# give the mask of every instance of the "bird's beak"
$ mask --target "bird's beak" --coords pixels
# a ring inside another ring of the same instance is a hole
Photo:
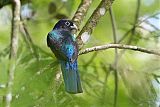
[[[74,24],[72,24],[74,25],[69,27],[73,30],[74,28],[74,30],[78,30],[78,27]]]
[[[70,26],[71,30],[71,31],[74,35],[78,30],[78,28],[74,23],[73,26]]]

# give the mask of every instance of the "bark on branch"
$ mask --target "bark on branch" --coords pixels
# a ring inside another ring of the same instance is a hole
[[[74,22],[77,26],[79,30],[79,27],[87,12],[93,0],[81,0],[81,2],[73,18],[72,19],[73,23]]]
[[[144,48],[136,46],[129,45],[119,44],[107,44],[105,45],[97,46],[89,48],[87,48],[79,52],[79,55],[86,54],[90,52],[104,50],[111,48],[125,49],[137,51],[149,54],[152,54],[160,56],[160,51],[152,50],[151,50]]]
[[[96,26],[100,19],[106,12],[107,11],[108,11],[112,4],[114,0],[102,0],[91,16],[88,20],[87,22],[79,34],[77,38],[77,42],[80,48],[82,47],[84,43],[83,42],[81,37],[83,33],[87,32],[89,36],[91,34],[93,30]]]
[[[9,59],[10,61],[8,75],[7,90],[5,102],[6,106],[5,104],[6,107],[10,107],[10,106],[12,99],[12,90],[14,78],[14,75],[16,63],[17,52],[18,46],[18,34],[19,30],[20,14],[20,9],[21,5],[20,0],[12,0],[12,12],[13,10],[12,14],[13,12],[12,22],[11,37],[10,53]]]

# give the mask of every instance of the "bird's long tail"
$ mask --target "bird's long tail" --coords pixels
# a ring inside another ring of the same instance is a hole
[[[61,65],[61,68],[62,72],[65,85],[65,88],[67,92],[75,94],[77,93],[81,93],[83,92],[82,90],[81,83],[77,67],[77,61],[72,62],[74,63],[64,61],[60,61]]]

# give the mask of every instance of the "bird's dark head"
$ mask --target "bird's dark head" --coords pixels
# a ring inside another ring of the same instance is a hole
[[[58,21],[54,27],[53,30],[58,29],[66,30],[72,32],[73,30],[77,30],[77,26],[70,20],[64,19],[62,19]]]

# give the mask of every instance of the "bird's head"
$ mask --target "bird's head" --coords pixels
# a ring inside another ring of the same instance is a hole
[[[74,32],[78,29],[76,25],[70,20],[64,19],[62,19],[58,21],[54,27],[53,30],[57,29],[66,30],[72,32]]]

